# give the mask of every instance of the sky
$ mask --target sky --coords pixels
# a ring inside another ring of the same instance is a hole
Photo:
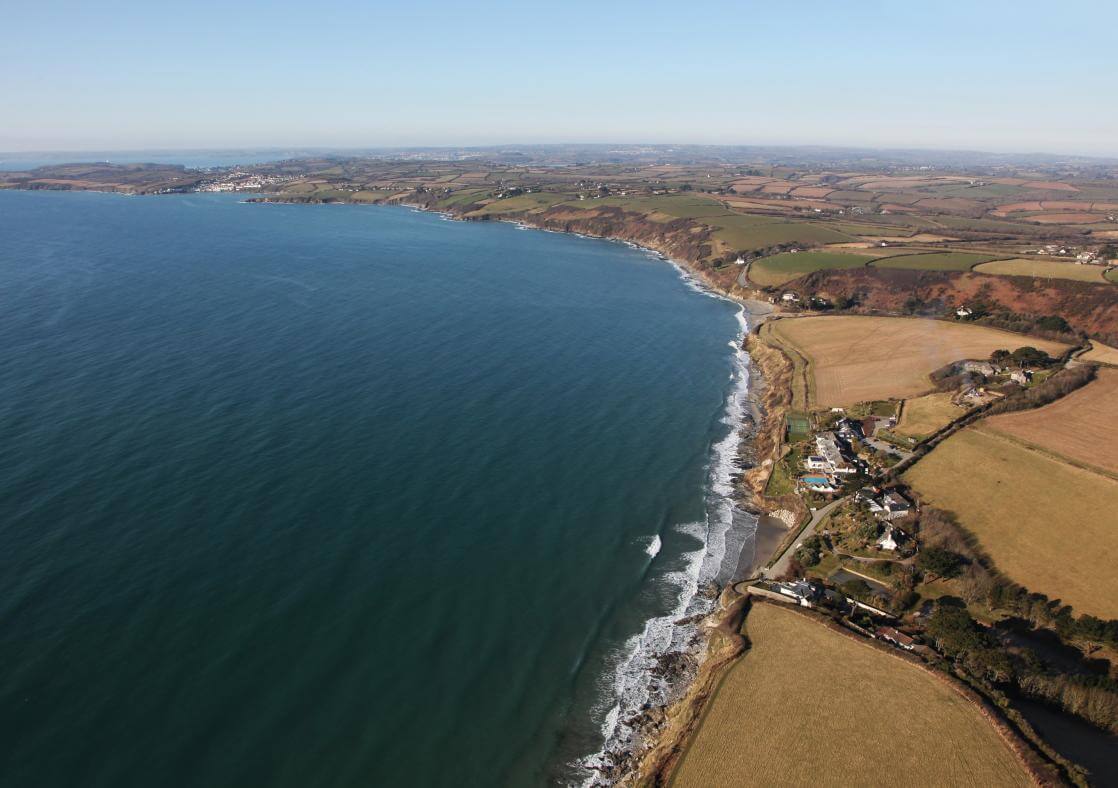
[[[321,0],[317,2],[117,2],[0,1],[0,152],[257,147],[356,147],[554,143],[681,143],[822,145],[1033,152],[1118,156],[1118,3],[1111,0],[933,2],[870,0],[771,2],[568,0],[550,3]]]

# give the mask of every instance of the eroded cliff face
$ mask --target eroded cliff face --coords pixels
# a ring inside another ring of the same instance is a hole
[[[788,285],[788,289],[800,289],[827,295],[832,298],[857,297],[861,308],[854,310],[904,311],[908,299],[915,298],[924,303],[949,306],[980,302],[998,306],[1009,312],[1034,316],[1059,315],[1074,328],[1110,345],[1118,340],[1118,287],[1109,284],[980,274],[969,272],[941,272],[867,268],[820,271],[810,274]]]
[[[710,262],[713,249],[709,227],[689,219],[658,221],[640,213],[633,212],[614,206],[603,206],[591,208],[575,208],[558,206],[542,211],[509,212],[496,215],[470,215],[479,205],[465,204],[451,207],[447,212],[454,217],[466,220],[499,220],[519,222],[537,228],[631,242],[653,250],[686,266],[690,272],[711,286],[724,292],[734,291],[740,268],[734,264],[717,267]],[[436,197],[424,195],[414,202],[421,207],[434,207]]]
[[[1109,345],[1118,345],[1118,287],[1108,284],[979,274],[971,272],[922,271],[900,269],[856,268],[817,271],[787,284],[784,288],[836,298],[858,298],[854,312],[904,313],[911,298],[927,306],[930,312],[944,313],[951,307],[981,301],[1021,315],[1036,317],[1056,315],[1064,318],[1074,330],[1085,333]],[[612,206],[581,208],[558,206],[546,210],[485,216],[468,215],[479,205],[456,205],[450,213],[464,219],[503,219],[547,229],[629,241],[648,247],[688,266],[691,272],[714,288],[732,295],[744,295],[755,289],[738,281],[741,268],[733,264],[718,266],[711,261],[714,246],[708,227],[689,219],[662,221]],[[435,203],[435,195],[420,195],[418,202],[424,208]]]

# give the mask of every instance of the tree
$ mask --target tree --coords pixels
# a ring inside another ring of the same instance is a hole
[[[928,620],[927,631],[942,652],[952,658],[983,647],[985,638],[965,608],[938,603]]]
[[[1050,359],[1047,353],[1031,346],[1023,346],[1016,350],[1011,354],[1013,359],[1018,365],[1023,367],[1032,364],[1037,365],[1047,363]]]
[[[964,560],[962,556],[952,551],[937,547],[927,547],[918,554],[916,561],[917,567],[926,573],[945,578],[954,578],[960,573]]]

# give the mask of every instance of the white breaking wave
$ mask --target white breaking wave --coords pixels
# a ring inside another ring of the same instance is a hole
[[[616,668],[601,679],[602,702],[592,713],[602,715],[601,731],[603,742],[601,749],[576,764],[590,771],[583,785],[605,785],[609,783],[597,770],[611,762],[610,754],[622,752],[637,744],[638,732],[625,723],[649,703],[662,704],[672,699],[668,694],[680,688],[667,686],[653,669],[661,657],[671,652],[689,652],[698,657],[697,624],[693,618],[713,612],[718,601],[698,594],[699,589],[713,582],[721,585],[732,579],[743,544],[752,533],[735,533],[734,477],[737,470],[736,461],[743,438],[742,429],[748,414],[749,359],[743,345],[748,328],[745,310],[740,305],[736,316],[740,330],[735,340],[729,343],[734,349],[730,385],[721,420],[729,432],[713,446],[708,468],[706,514],[705,521],[680,524],[674,529],[698,540],[700,547],[681,556],[684,566],[659,580],[674,593],[675,602],[667,614],[647,621],[642,632],[629,638],[612,659]],[[649,249],[649,254],[672,264],[688,287],[712,297],[732,301],[702,284],[677,263]],[[658,535],[645,551],[654,557],[662,546]]]
[[[645,551],[650,557],[654,558],[660,551],[662,547],[662,542],[661,537],[657,534],[652,537],[649,545],[645,549]]]

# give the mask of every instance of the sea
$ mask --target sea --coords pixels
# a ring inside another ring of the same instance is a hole
[[[698,649],[694,618],[715,606],[704,590],[735,577],[750,560],[756,519],[735,504],[733,482],[749,419],[749,365],[741,346],[747,319],[740,306],[706,291],[665,259],[623,244],[490,222],[463,222],[405,207],[251,204],[230,193],[130,197],[116,194],[0,191],[0,784],[17,786],[160,786],[577,785],[601,782],[599,768],[632,742],[631,717],[674,691],[655,668],[665,653]]]

